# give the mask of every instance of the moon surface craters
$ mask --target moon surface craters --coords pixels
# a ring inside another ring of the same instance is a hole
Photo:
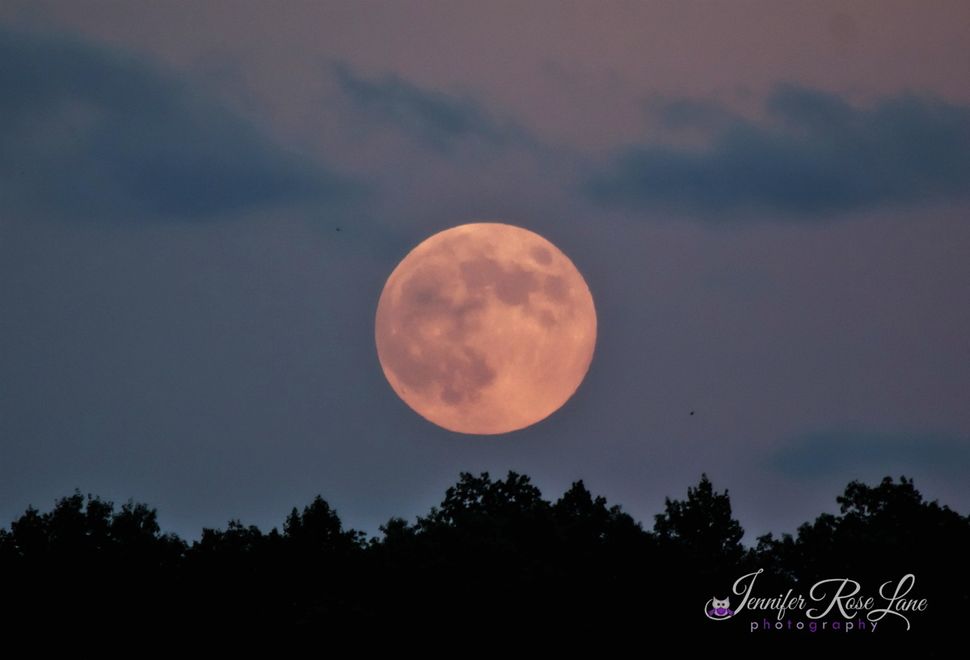
[[[587,286],[571,261],[549,242],[528,230],[500,223],[475,223],[440,232],[420,244],[402,261],[388,279],[378,305],[376,335],[379,359],[390,384],[406,403],[429,420],[449,429],[467,433],[499,433],[521,428],[542,419],[562,405],[577,388],[590,364],[596,333],[595,310]]]

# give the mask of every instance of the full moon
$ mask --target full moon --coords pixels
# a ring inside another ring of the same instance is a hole
[[[413,410],[431,422],[452,431],[469,434],[499,434],[525,428],[550,416],[574,394],[588,371],[593,356],[597,331],[597,317],[590,289],[572,261],[552,243],[532,231],[504,223],[486,222],[460,225],[432,235],[412,250],[390,274],[377,305],[375,332],[378,356],[384,373],[394,391]]]

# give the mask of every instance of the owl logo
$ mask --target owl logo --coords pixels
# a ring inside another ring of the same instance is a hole
[[[720,620],[731,618],[736,613],[730,607],[730,599],[719,600],[715,598],[711,598],[705,606],[705,614],[709,619]]]

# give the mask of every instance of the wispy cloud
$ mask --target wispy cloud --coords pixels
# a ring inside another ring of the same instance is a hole
[[[711,137],[705,145],[697,147],[652,143],[635,145],[620,151],[583,181],[586,194],[601,205],[640,209],[662,209],[710,215],[713,211],[730,218],[744,211],[749,217],[812,218],[883,205],[909,204],[966,197],[970,191],[970,109],[929,95],[901,94],[863,107],[852,104],[839,95],[789,84],[777,86],[765,101],[765,116],[760,121],[744,118],[713,102],[671,101],[657,111],[664,125],[690,123]]]
[[[15,33],[0,29],[0,201],[6,209],[39,209],[75,218],[134,219],[147,217],[194,220],[232,213],[258,206],[341,199],[358,187],[350,180],[281,148],[245,121],[207,96],[206,91],[129,55],[68,38]]]
[[[858,469],[877,468],[883,471],[931,468],[966,473],[970,468],[970,438],[962,438],[938,433],[888,432],[858,429],[833,429],[800,435],[794,438],[770,458],[771,466],[787,476],[809,478],[843,474]]]
[[[375,120],[386,123],[435,149],[446,150],[463,140],[473,140],[494,145],[529,142],[528,133],[513,121],[496,117],[479,101],[473,98],[418,86],[394,74],[388,74],[375,78],[362,77],[345,63],[334,63],[333,72],[340,89],[358,109]]]

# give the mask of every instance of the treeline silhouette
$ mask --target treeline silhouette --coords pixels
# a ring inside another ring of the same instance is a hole
[[[911,596],[928,599],[928,611],[912,614],[910,632],[896,616],[885,619],[878,639],[915,644],[928,656],[959,634],[970,605],[970,519],[941,504],[925,501],[911,480],[886,478],[875,486],[853,481],[837,499],[840,514],[822,514],[790,535],[760,537],[752,547],[742,545],[743,529],[732,513],[728,491],[717,492],[706,475],[679,500],[669,498],[649,529],[578,481],[555,501],[546,500],[527,476],[511,472],[502,480],[463,472],[438,505],[414,522],[392,517],[374,538],[343,526],[336,512],[321,496],[287,516],[281,528],[265,532],[232,519],[224,529],[206,529],[192,544],[160,530],[155,509],[132,501],[121,506],[78,492],[61,499],[45,514],[32,507],[0,533],[0,627],[38,625],[85,627],[107,621],[128,628],[241,632],[411,629],[429,635],[458,631],[547,635],[559,641],[680,636],[684,644],[777,643],[811,649],[823,644],[864,647],[873,643],[861,633],[837,633],[749,632],[753,614],[717,623],[704,617],[704,605],[710,597],[726,598],[736,578],[762,567],[757,590],[763,597],[807,590],[817,579],[846,577],[862,582],[864,592],[875,594],[880,584],[913,572],[917,580]]]

